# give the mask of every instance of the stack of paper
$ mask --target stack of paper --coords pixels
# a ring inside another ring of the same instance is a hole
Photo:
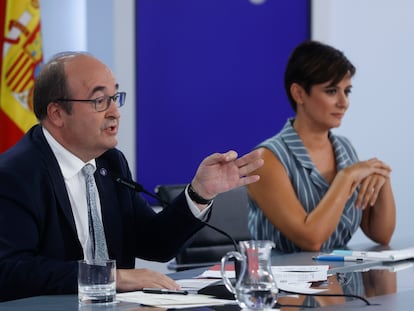
[[[197,294],[180,295],[172,294],[151,294],[140,291],[121,293],[116,295],[118,300],[138,303],[143,305],[152,306],[163,308],[185,308],[206,306],[230,304],[236,304],[235,300],[218,299],[212,296]],[[272,271],[279,289],[289,292],[300,293],[307,293],[309,294],[322,291],[326,289],[318,289],[310,288],[312,282],[323,281],[327,280],[328,265],[312,265],[310,266],[272,266]],[[221,280],[222,278],[219,264],[207,270],[196,278],[192,279],[176,280],[182,289],[187,289],[194,292],[206,286]],[[226,269],[226,275],[230,278],[235,278],[234,268],[230,264]]]
[[[218,299],[211,296],[206,295],[192,294],[185,295],[169,294],[154,294],[144,293],[141,291],[136,291],[134,292],[120,293],[116,295],[117,300],[125,301],[142,304],[142,305],[151,306],[168,309],[175,308],[175,309],[182,308],[200,307],[207,306],[219,305],[232,304],[236,304],[235,300]]]
[[[383,251],[380,253],[387,255],[389,255],[390,259],[390,261],[398,261],[403,260],[410,259],[414,258],[414,247],[409,247],[411,248],[400,249],[402,250],[395,250]]]
[[[321,289],[316,289],[310,288],[312,282],[327,281],[327,274],[329,267],[328,265],[297,265],[295,266],[271,266],[272,273],[275,278],[278,288],[285,291],[299,293],[312,293],[322,291]],[[217,279],[222,279],[220,268],[220,265],[215,265],[198,276],[198,278]],[[227,278],[235,278],[235,272],[233,266],[229,264],[229,267],[226,267],[225,274]]]
[[[324,254],[323,256],[344,256],[344,258],[359,260],[364,261],[362,260],[367,260],[367,261],[371,260],[387,262],[402,261],[400,260],[414,259],[414,247],[407,248],[398,250],[372,251],[363,251],[341,250],[335,250],[328,254]]]

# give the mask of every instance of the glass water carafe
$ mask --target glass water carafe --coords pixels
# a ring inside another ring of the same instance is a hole
[[[253,240],[249,241],[239,241],[239,252],[234,251],[226,254],[221,261],[221,274],[226,288],[235,295],[236,300],[241,308],[256,310],[260,310],[271,309],[277,300],[278,288],[271,270],[271,251],[274,246],[273,241],[261,240]],[[236,282],[234,286],[226,275],[225,270],[226,266],[231,258],[235,258],[240,264],[240,268],[236,275]]]

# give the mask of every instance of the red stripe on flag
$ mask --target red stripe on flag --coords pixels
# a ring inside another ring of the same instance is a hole
[[[6,150],[15,144],[24,134],[8,116],[0,109],[0,153],[4,152]]]
[[[15,71],[12,77],[7,77],[8,81],[7,81],[11,90],[15,92],[19,82],[21,72],[27,64],[28,58],[23,52],[22,54],[22,58],[19,57],[19,61],[13,64],[13,65],[8,73],[13,73],[11,70]]]
[[[9,78],[12,73],[13,75],[13,72],[18,71],[16,68],[17,67],[19,63],[24,63],[24,61],[22,61],[22,59],[25,55],[24,51],[20,51],[19,55],[18,56],[14,62],[14,64],[12,67],[11,65],[8,71],[7,71],[5,76],[8,78]]]
[[[18,81],[16,81],[15,89],[18,93],[23,91],[24,89],[22,86],[24,86],[26,82],[24,81],[28,79],[30,80],[28,81],[32,80],[33,74],[33,68],[30,63],[27,64],[25,64],[25,66],[26,68],[22,68],[22,70],[24,69],[24,72],[20,73],[20,77],[19,77]],[[30,58],[27,62],[31,62]]]
[[[22,77],[22,81],[20,83],[20,87],[16,91],[20,93],[27,89],[28,84],[34,80],[33,75],[33,66],[30,66],[28,69],[29,73],[24,75],[24,77]]]

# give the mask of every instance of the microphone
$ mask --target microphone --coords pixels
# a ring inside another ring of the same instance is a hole
[[[130,180],[117,176],[115,176],[111,175],[114,181],[133,190],[137,192],[141,192],[146,194],[153,198],[154,198],[161,203],[169,205],[168,204],[168,203],[163,200],[158,196],[148,191],[140,184],[134,181]]]

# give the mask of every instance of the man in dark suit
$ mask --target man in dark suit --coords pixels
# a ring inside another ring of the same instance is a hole
[[[114,181],[113,175],[131,179],[131,173],[124,155],[116,148],[120,113],[119,109],[125,102],[125,93],[118,91],[118,85],[109,68],[90,54],[72,52],[58,55],[48,62],[36,78],[34,96],[34,110],[40,124],[36,125],[12,148],[0,155],[0,301],[35,295],[77,293],[77,261],[83,258],[88,238],[88,217],[86,209],[85,178],[80,171],[87,162],[96,168],[94,176],[98,193],[97,202],[104,228],[109,257],[117,261],[117,291],[137,290],[145,287],[178,288],[177,284],[167,276],[147,269],[134,269],[135,257],[151,260],[166,261],[174,257],[186,240],[203,226],[201,220],[208,219],[213,198],[219,193],[259,180],[257,175],[248,176],[251,172],[262,165],[263,161],[255,151],[239,158],[234,151],[212,154],[203,160],[190,184],[171,206],[156,214],[141,195]]]

